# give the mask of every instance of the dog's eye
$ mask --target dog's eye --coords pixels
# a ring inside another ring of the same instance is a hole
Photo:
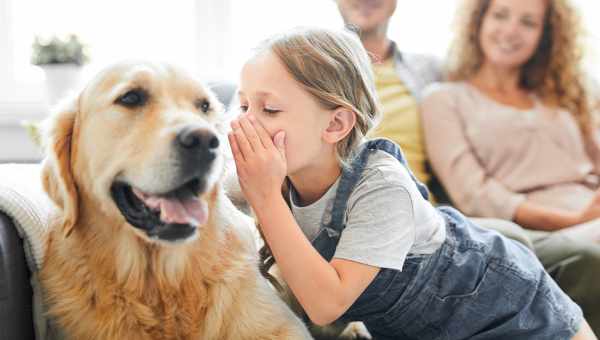
[[[147,92],[141,89],[135,89],[127,92],[118,98],[117,97],[116,103],[127,107],[137,107],[141,106],[145,104],[148,98]]]
[[[211,109],[209,100],[204,99],[200,99],[195,102],[195,106],[204,113],[206,113]]]

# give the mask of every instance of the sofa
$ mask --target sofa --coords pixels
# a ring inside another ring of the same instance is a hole
[[[23,241],[18,234],[12,219],[2,212],[0,212],[0,339],[35,339],[33,324],[32,301],[32,289],[30,283],[30,273],[26,263],[23,245]]]
[[[30,282],[31,274],[25,256],[23,240],[19,234],[13,220],[5,212],[0,210],[0,340],[22,340],[35,339],[33,308],[33,290]],[[236,88],[234,84],[226,82],[212,82],[207,85],[213,90],[222,103],[229,104]],[[0,178],[0,184],[2,184],[6,178]],[[38,180],[36,177],[30,180]],[[6,165],[0,164],[1,167]]]

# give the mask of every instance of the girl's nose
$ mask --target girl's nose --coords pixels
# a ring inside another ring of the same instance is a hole
[[[245,112],[243,110],[240,114],[240,117],[246,117],[251,114],[255,116],[256,118],[256,111],[253,107],[249,106],[248,106]]]

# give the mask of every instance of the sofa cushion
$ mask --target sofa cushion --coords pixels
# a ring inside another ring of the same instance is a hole
[[[54,208],[53,204],[43,191],[40,176],[41,165],[37,164],[0,164],[0,210],[12,219],[17,232],[22,239],[23,250],[28,267],[31,274],[30,281],[33,293],[33,315],[36,339],[48,339],[48,325],[43,313],[42,296],[38,278],[38,271],[41,266],[45,249],[48,221]]]
[[[34,339],[34,335],[32,301],[33,292],[29,283],[30,275],[25,259],[22,240],[19,236],[11,218],[0,212],[0,339]]]

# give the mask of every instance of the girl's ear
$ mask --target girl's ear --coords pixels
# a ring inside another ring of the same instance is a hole
[[[354,112],[343,107],[339,107],[331,112],[330,120],[327,129],[323,132],[323,136],[326,142],[334,144],[346,137],[354,127],[356,120],[356,116]]]

